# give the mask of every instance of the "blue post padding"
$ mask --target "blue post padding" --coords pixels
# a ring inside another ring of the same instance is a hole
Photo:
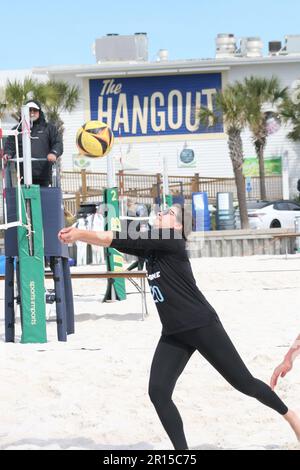
[[[62,201],[62,193],[60,188],[50,187],[40,187],[43,223],[44,239],[44,252],[45,256],[56,256],[68,258],[68,247],[60,242],[57,237],[59,230],[65,226],[64,215]],[[17,229],[16,228],[12,228],[5,231],[5,255],[11,257],[18,256]],[[12,222],[17,220],[16,209],[16,188],[9,188],[7,191],[7,206],[8,222]]]
[[[72,284],[69,264],[67,259],[63,258],[62,261],[64,277],[65,298],[66,306],[67,331],[67,334],[74,334],[75,330],[75,323],[74,310],[73,295]]]
[[[15,322],[14,299],[14,258],[6,258],[5,261],[6,265],[5,269],[6,273],[5,278],[5,342],[14,342],[15,338]]]
[[[65,292],[64,273],[62,259],[57,257],[53,259],[53,270],[55,291],[56,303],[57,332],[58,340],[61,341],[67,341],[67,324],[66,301]]]

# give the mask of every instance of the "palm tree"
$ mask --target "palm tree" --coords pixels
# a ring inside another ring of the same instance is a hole
[[[240,93],[244,96],[244,100],[246,119],[251,132],[254,145],[259,164],[260,188],[260,195],[262,200],[266,199],[265,171],[264,164],[264,151],[266,146],[268,134],[267,122],[268,120],[269,114],[265,112],[264,108],[268,103],[273,109],[285,99],[287,95],[287,88],[281,88],[277,77],[273,77],[269,79],[251,76],[250,78],[245,78],[243,82],[237,84]]]
[[[293,141],[300,141],[300,84],[290,96],[286,97],[283,101],[279,108],[280,115],[284,122],[291,125],[293,129],[286,136]]]
[[[3,117],[6,111],[6,103],[5,92],[4,88],[0,88],[0,122]]]
[[[11,112],[12,117],[18,121],[20,119],[21,111],[21,107],[28,98],[39,100],[46,114],[47,119],[57,125],[59,131],[63,133],[63,122],[60,117],[60,113],[64,111],[71,112],[76,106],[79,100],[79,88],[76,86],[72,86],[67,83],[68,82],[51,80],[45,83],[38,82],[38,81],[29,77],[26,77],[23,82],[16,80],[12,82],[8,81],[5,92],[7,107]]]
[[[47,119],[55,124],[60,132],[64,131],[63,122],[60,116],[60,112],[66,111],[70,112],[74,110],[79,100],[80,94],[78,86],[72,86],[64,81],[51,80],[41,85],[36,90],[36,97],[43,105],[47,118]]]
[[[35,88],[40,85],[37,80],[33,79],[29,77],[26,77],[23,82],[16,80],[12,81],[8,80],[5,89],[5,95],[7,110],[9,110],[12,117],[17,121],[19,121],[21,117],[21,108],[24,103],[28,98],[29,94],[34,95]]]
[[[232,163],[237,190],[241,223],[241,228],[249,228],[249,224],[246,201],[246,196],[245,179],[243,173],[243,163],[244,159],[243,152],[243,146],[241,137],[241,133],[246,124],[243,95],[239,94],[239,88],[235,85],[229,85],[217,93],[214,104],[214,111],[209,110],[208,108],[202,107],[199,112],[200,123],[210,126],[223,119],[224,126],[228,137],[228,142],[229,152]]]

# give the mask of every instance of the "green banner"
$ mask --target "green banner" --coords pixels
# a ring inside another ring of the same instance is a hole
[[[43,343],[47,342],[46,329],[46,309],[44,279],[44,244],[42,218],[40,191],[39,185],[33,185],[27,188],[22,186],[21,210],[23,226],[18,227],[18,241],[20,280],[21,309],[22,315],[22,332],[21,343]],[[18,214],[20,209],[18,206]]]
[[[268,157],[264,159],[265,173],[266,176],[280,176],[282,173],[282,162],[281,157],[275,156],[277,157]],[[256,157],[244,158],[243,171],[244,177],[251,177],[259,176],[259,167],[258,160]]]
[[[104,200],[107,210],[105,230],[120,231],[121,227],[119,216],[119,209],[118,188],[111,188],[104,191]],[[116,299],[117,300],[126,300],[125,278],[117,278],[115,279],[109,279],[107,290],[105,296],[104,301]],[[107,270],[116,272],[123,270],[123,255],[117,250],[113,248],[106,248],[106,254]]]

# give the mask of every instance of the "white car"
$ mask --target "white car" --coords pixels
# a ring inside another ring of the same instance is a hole
[[[258,202],[248,203],[247,206],[250,228],[253,229],[286,228],[290,228],[295,229],[296,217],[299,217],[298,221],[300,227],[300,204],[289,200],[276,200],[278,201],[266,202]],[[240,229],[240,219],[239,212],[237,209],[236,216],[236,227]]]

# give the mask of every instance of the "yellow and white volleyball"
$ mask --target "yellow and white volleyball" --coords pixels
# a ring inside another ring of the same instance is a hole
[[[111,149],[113,145],[114,140],[114,136],[112,131],[107,125],[107,124],[100,121],[95,120],[91,120],[84,124],[78,131],[76,137],[76,143],[79,150],[80,154],[96,158],[103,157],[108,154]]]

